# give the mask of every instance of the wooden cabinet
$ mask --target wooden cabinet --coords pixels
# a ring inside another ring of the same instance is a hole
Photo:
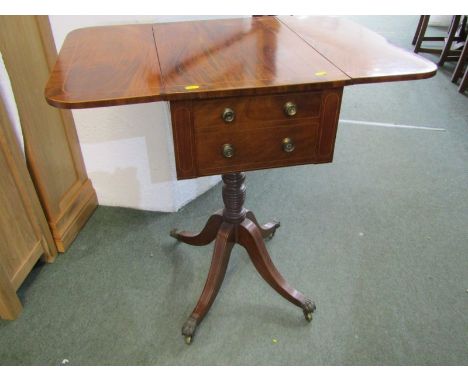
[[[0,319],[14,319],[20,314],[22,307],[17,295],[16,291],[40,257],[49,262],[53,261],[57,253],[53,239],[25,163],[24,158],[14,135],[4,107],[3,102],[0,97],[0,251]]]
[[[0,16],[0,48],[11,82],[25,140],[25,148],[28,167],[59,252],[66,250],[97,206],[97,199],[95,191],[87,175],[73,119],[70,111],[56,109],[49,106],[44,98],[44,87],[57,55],[49,22],[47,16]]]
[[[1,125],[0,130],[0,319],[15,319],[22,310],[16,291],[40,257],[49,262],[53,261],[58,251],[63,252],[67,249],[97,205],[96,194],[86,172],[71,112],[50,107],[44,99],[44,86],[56,57],[56,52],[47,16],[0,16],[0,49],[12,86],[24,138],[26,159],[22,153],[12,129],[1,97],[0,102]]]

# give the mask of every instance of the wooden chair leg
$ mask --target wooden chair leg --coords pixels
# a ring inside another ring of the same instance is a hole
[[[466,64],[468,63],[468,43],[465,43],[461,54],[454,71],[452,77],[451,82],[456,83],[463,73],[465,65]]]
[[[465,91],[468,87],[468,67],[465,71],[464,75],[462,79],[458,90],[460,93],[464,93]]]
[[[424,15],[420,17],[423,19],[419,22],[421,22],[421,26],[419,28],[419,32],[417,37],[415,46],[414,51],[415,53],[419,52],[422,43],[426,32],[430,16],[428,15]]]
[[[452,44],[455,38],[455,36],[459,26],[461,17],[460,15],[455,15],[457,16],[453,16],[446,41],[443,48],[438,62],[437,65],[442,66],[445,62],[452,51]]]
[[[222,223],[217,234],[210,268],[204,288],[197,304],[191,315],[182,328],[182,334],[185,338],[186,343],[190,344],[194,335],[197,326],[202,320],[209,310],[217,295],[225,275],[229,260],[232,248],[235,243],[235,232],[234,225],[227,223]]]
[[[424,16],[420,16],[416,30],[412,41],[412,45],[415,45],[419,35],[423,21]]]
[[[462,42],[466,41],[467,37],[467,31],[466,27],[468,22],[468,16],[466,15],[465,14],[462,18],[461,25],[459,29],[459,34],[456,38],[457,43],[458,42]]]
[[[212,242],[216,237],[218,230],[222,223],[223,219],[222,210],[219,210],[209,218],[204,228],[200,232],[196,234],[186,231],[182,231],[178,232],[177,229],[173,229],[170,233],[171,236],[175,238],[179,241],[192,245],[199,246],[203,246],[208,244]]]
[[[238,243],[244,247],[247,251],[249,256],[257,270],[266,282],[283,297],[297,306],[301,307],[307,320],[311,320],[313,311],[315,310],[315,304],[310,300],[305,297],[302,293],[291,287],[275,267],[270,257],[266,248],[260,231],[256,224],[246,218],[238,227]]]
[[[259,224],[253,212],[249,210],[248,210],[246,214],[246,218],[247,218],[253,222],[259,229],[263,238],[272,238],[274,235],[276,231],[280,226],[280,222],[279,221],[275,221],[269,222],[263,225]]]

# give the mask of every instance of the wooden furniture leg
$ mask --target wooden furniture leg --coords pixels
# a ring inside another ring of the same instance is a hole
[[[448,34],[447,39],[442,50],[438,63],[439,66],[443,66],[445,62],[450,58],[451,60],[453,57],[452,44],[456,38],[456,33],[460,24],[461,15],[455,15],[452,19]]]
[[[451,80],[453,83],[457,83],[458,79],[463,75],[465,65],[468,61],[468,43],[465,43],[461,54],[453,73]]]
[[[412,41],[412,45],[415,45],[417,41],[419,34],[420,33],[424,18],[423,14],[422,16],[420,16],[416,30]]]
[[[413,37],[413,45],[415,45],[414,52],[416,53],[420,52],[422,53],[441,54],[442,50],[441,48],[426,48],[422,46],[422,43],[426,41],[445,41],[446,36],[430,36],[426,37],[425,35],[428,25],[430,19],[430,15],[423,15],[420,19],[418,24],[417,31],[416,30],[417,35],[416,42]],[[453,18],[452,21],[453,24]]]
[[[425,32],[426,32],[430,16],[428,15],[422,15],[420,21],[418,24],[418,34],[415,45],[414,52],[417,53],[421,50],[421,47],[422,43],[425,39]]]
[[[467,68],[459,86],[458,91],[463,94],[468,87],[468,68]]]
[[[246,217],[248,219],[254,223],[259,229],[263,238],[272,238],[274,235],[276,231],[280,226],[280,222],[274,220],[263,225],[259,224],[253,212],[249,210],[247,210]]]
[[[187,344],[191,343],[196,327],[202,320],[210,308],[216,297],[225,275],[232,248],[235,243],[234,236],[234,225],[227,223],[223,223],[218,231],[213,253],[212,260],[205,285],[197,304],[192,313],[182,328],[182,333]]]
[[[219,229],[223,221],[222,210],[218,211],[210,217],[205,226],[198,234],[194,234],[186,231],[178,231],[174,228],[170,233],[170,235],[178,240],[191,245],[199,246],[203,246],[208,244],[212,242],[216,237]]]
[[[243,246],[247,251],[255,267],[262,277],[281,295],[289,301],[302,308],[306,320],[310,322],[312,318],[312,314],[316,309],[315,304],[301,293],[289,285],[273,264],[262,239],[273,236],[280,223],[275,221],[262,225],[258,223],[253,213],[244,208],[245,194],[246,187],[244,183],[245,173],[234,173],[222,175],[224,184],[222,192],[225,208],[211,216],[204,228],[199,234],[194,234],[184,231],[179,232],[175,229],[169,234],[178,240],[193,245],[204,245],[216,238],[211,265],[205,285],[196,307],[182,328],[182,333],[187,344],[191,343],[197,327],[209,310],[217,295],[225,275],[232,247],[237,243]]]
[[[315,309],[315,304],[301,293],[292,287],[287,282],[275,267],[269,255],[262,238],[259,228],[249,219],[245,219],[239,226],[238,237],[238,243],[246,249],[256,269],[268,284],[282,296],[289,301],[303,309],[305,317],[308,321],[312,321],[312,314]]]

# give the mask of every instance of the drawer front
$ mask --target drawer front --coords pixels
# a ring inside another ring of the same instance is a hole
[[[234,97],[199,101],[193,102],[193,116],[194,126],[196,130],[211,130],[214,128],[234,128],[238,126],[271,126],[280,123],[294,123],[302,120],[319,116],[322,97],[322,92],[311,92],[309,93],[298,93],[274,95],[234,98]],[[234,114],[234,120],[226,122],[223,118],[223,113],[229,108]]]
[[[196,147],[198,171],[200,175],[207,175],[248,170],[253,169],[267,168],[314,162],[315,158],[318,128],[320,124],[316,123],[304,123],[291,126],[260,127],[247,132],[233,129],[226,132],[200,132],[196,134]]]
[[[171,112],[176,164],[178,180],[208,175],[311,163],[326,163],[332,161],[342,92],[342,87],[318,92],[296,93],[262,96],[200,100],[176,101],[171,102]],[[224,121],[222,117],[224,109],[232,109],[236,115],[231,122]],[[295,108],[293,115],[287,115],[284,107],[289,101]],[[223,153],[225,145],[231,150]],[[287,146],[288,139],[295,147]]]

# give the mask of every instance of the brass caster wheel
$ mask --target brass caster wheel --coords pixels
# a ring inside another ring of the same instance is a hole
[[[274,229],[272,231],[265,239],[270,240],[273,238],[276,232],[276,231],[280,226],[280,222],[275,220],[273,220],[274,225]]]
[[[172,229],[170,232],[170,236],[178,240],[179,240],[177,230],[176,228]]]
[[[195,318],[191,317],[189,317],[189,318],[186,322],[182,328],[182,334],[184,337],[185,342],[188,346],[192,343],[194,334],[196,329],[197,322]]]
[[[309,299],[305,301],[303,305],[303,311],[306,321],[311,322],[313,318],[313,311],[314,313],[316,309],[316,305]]]

